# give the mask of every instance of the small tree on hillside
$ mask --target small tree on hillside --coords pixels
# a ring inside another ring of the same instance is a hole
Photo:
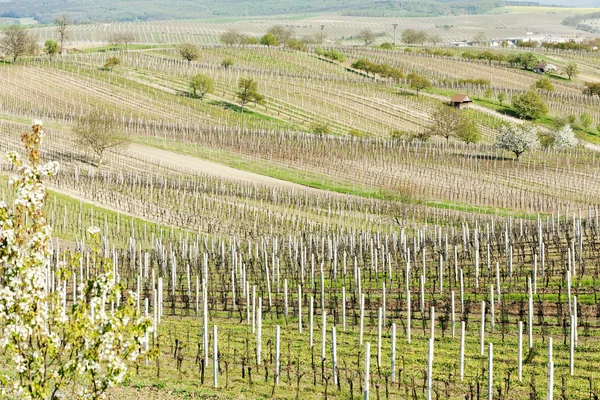
[[[508,124],[502,126],[500,129],[500,133],[496,139],[495,148],[509,151],[515,154],[518,161],[520,157],[524,152],[539,148],[540,143],[539,142],[537,129],[532,125],[524,125]]]
[[[538,60],[536,56],[532,53],[527,53],[519,56],[519,61],[521,65],[524,69],[528,69],[530,70],[534,68],[534,67],[538,62]]]
[[[293,28],[288,28],[282,25],[277,25],[270,27],[267,33],[273,35],[276,39],[279,44],[284,44],[293,39],[295,35]]]
[[[371,45],[375,39],[375,35],[373,31],[369,29],[364,29],[359,33],[359,37],[362,42],[363,42],[365,47],[367,47]]]
[[[241,44],[244,38],[242,34],[241,34],[236,30],[231,29],[227,31],[220,35],[219,40],[224,44],[227,46],[231,46]]]
[[[504,92],[500,92],[499,94],[498,92],[497,98],[501,106],[504,102],[506,98],[506,96]]]
[[[431,119],[432,121],[428,128],[428,132],[430,136],[439,136],[445,138],[447,142],[451,136],[456,136],[461,123],[464,118],[460,110],[442,103],[432,115]]]
[[[47,40],[44,45],[44,52],[50,56],[51,57],[53,57],[58,52],[59,46],[58,42],[57,42],[53,40]]]
[[[572,129],[570,125],[565,125],[555,133],[553,142],[555,148],[560,149],[564,149],[571,148],[577,146],[578,142]]]
[[[179,45],[178,50],[182,58],[188,61],[188,65],[190,64],[192,60],[195,60],[199,58],[200,54],[200,50],[198,46],[192,43],[183,43]]]
[[[311,126],[311,131],[313,134],[321,136],[330,134],[331,133],[331,129],[329,124],[328,123],[319,121],[320,122],[314,122]]]
[[[0,41],[0,50],[1,50],[12,58],[15,63],[19,57],[26,55],[35,54],[37,45],[33,36],[25,27],[17,25],[11,25],[3,30],[3,35]]]
[[[535,84],[535,88],[545,91],[550,92],[554,92],[555,88],[553,84],[548,77],[541,77]]]
[[[600,82],[596,83],[597,82],[585,82],[585,87],[583,90],[584,94],[592,97],[596,95],[600,97]]]
[[[260,40],[260,44],[270,47],[276,47],[280,44],[279,43],[275,35],[271,34],[272,33],[268,33],[264,35],[263,35]]]
[[[593,121],[593,120],[590,114],[586,111],[584,111],[580,116],[579,121],[580,119],[581,126],[587,129],[592,125]]]
[[[417,91],[417,96],[418,96],[421,90],[432,87],[431,86],[431,82],[430,84],[429,80],[422,76],[415,73],[410,73],[407,77],[408,80],[411,88]]]
[[[466,143],[475,143],[481,141],[481,133],[476,123],[464,112],[448,105],[441,104],[432,115],[432,121],[427,131],[430,136],[439,136],[445,138],[447,142],[451,136]]]
[[[214,80],[206,75],[199,73],[191,79],[190,83],[190,87],[192,91],[193,97],[198,97],[202,99],[208,93],[212,93],[214,90]]]
[[[481,131],[475,120],[471,119],[473,118],[465,117],[461,122],[457,130],[456,136],[458,140],[468,144],[477,143],[481,141],[482,136]]]
[[[58,40],[60,45],[59,48],[60,54],[64,54],[65,50],[65,44],[70,38],[68,27],[74,22],[69,14],[64,14],[59,16],[55,20],[56,26],[57,24],[56,30],[58,34]]]
[[[231,58],[225,58],[221,63],[221,67],[225,69],[228,69],[234,65],[234,60]]]
[[[285,42],[285,48],[288,49],[297,51],[306,52],[308,51],[308,48],[304,42],[294,39],[290,39]]]
[[[76,138],[76,142],[83,148],[90,149],[97,157],[97,162],[99,166],[104,160],[105,152],[110,149],[120,149],[125,147],[129,144],[131,140],[128,134],[120,130],[118,122],[115,118],[104,113],[102,111],[96,110],[78,119],[76,124],[72,130]]]
[[[249,103],[252,102],[260,104],[264,101],[264,96],[258,93],[258,83],[250,78],[240,78],[238,85],[237,97],[239,102],[241,106],[241,111],[243,114],[245,106]]]
[[[129,49],[129,45],[135,41],[135,35],[131,33],[125,32],[119,32],[119,33],[112,34],[109,40],[110,43],[115,45],[124,44],[126,47],[126,51],[130,50]]]
[[[432,35],[427,35],[427,40],[434,46],[438,46],[436,45],[440,43],[444,41],[443,40],[441,36],[437,34],[430,34]]]
[[[424,43],[427,39],[427,35],[425,31],[412,29],[405,29],[402,33],[402,41],[407,44],[416,44],[420,45]]]
[[[569,80],[570,80],[574,77],[576,77],[579,73],[579,71],[578,64],[574,62],[569,62],[571,63],[568,63],[564,70],[567,75]]]
[[[539,94],[533,91],[531,91],[520,95],[514,96],[512,101],[515,112],[521,118],[535,120],[543,116],[548,112],[548,108]]]
[[[106,69],[112,72],[113,68],[119,66],[121,62],[119,58],[114,56],[113,57],[109,57],[106,61],[104,65],[104,69]]]

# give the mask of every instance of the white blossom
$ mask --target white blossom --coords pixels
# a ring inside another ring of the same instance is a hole
[[[538,138],[538,133],[536,128],[532,125],[524,124],[525,125],[508,124],[502,126],[500,129],[500,133],[496,139],[495,148],[509,151],[514,153],[518,159],[522,153],[539,148],[540,144]]]
[[[51,377],[55,384],[74,386],[71,391],[81,393],[80,398],[101,398],[106,394],[93,388],[111,387],[124,380],[128,370],[126,361],[135,362],[146,348],[142,340],[149,327],[149,322],[136,314],[133,296],[115,312],[107,312],[105,304],[113,299],[121,289],[113,278],[110,260],[106,260],[106,271],[93,276],[91,285],[79,286],[77,302],[66,308],[63,290],[52,292],[48,287],[48,271],[50,267],[50,247],[51,229],[46,223],[43,209],[47,191],[39,177],[55,175],[59,170],[59,163],[51,162],[41,167],[37,165],[39,145],[42,136],[41,121],[34,121],[33,132],[22,136],[28,142],[29,160],[33,160],[34,165],[24,164],[17,152],[8,153],[8,157],[18,169],[20,175],[10,180],[16,191],[12,206],[0,201],[0,263],[3,267],[3,285],[0,289],[0,346],[6,361],[16,372],[15,376],[5,376],[1,378],[0,398],[36,399],[49,398],[53,383],[42,377]],[[17,226],[25,214],[32,225],[27,229]],[[69,268],[69,262],[51,266],[58,273]],[[101,231],[98,227],[92,227],[87,231],[94,237]],[[51,363],[52,354],[62,362]],[[54,397],[63,397],[64,392],[59,390]],[[75,354],[73,359],[66,358],[68,354]],[[92,379],[96,385],[90,385]]]
[[[578,142],[570,125],[565,125],[554,134],[554,147],[558,149],[562,149],[571,148],[577,146]]]
[[[91,226],[93,227],[89,227],[87,231],[88,231],[89,234],[93,236],[94,235],[98,235],[96,234],[100,233],[100,228],[99,228],[95,226]]]

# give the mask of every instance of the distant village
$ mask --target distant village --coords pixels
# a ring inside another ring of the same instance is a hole
[[[527,32],[525,36],[487,40],[483,42],[474,40],[454,41],[450,43],[453,47],[464,47],[479,46],[482,44],[492,47],[503,47],[507,48],[526,47],[534,48],[541,44],[548,44],[548,43],[556,45],[563,44],[582,44],[591,38],[587,37],[558,35],[548,35],[535,32]],[[593,46],[592,50],[598,50],[598,46]]]

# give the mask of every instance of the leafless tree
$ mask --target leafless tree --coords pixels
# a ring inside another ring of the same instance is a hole
[[[118,121],[113,117],[99,110],[96,110],[78,119],[77,123],[72,130],[76,138],[76,141],[81,147],[90,149],[97,157],[98,165],[102,163],[104,158],[105,152],[110,149],[118,149],[126,147],[131,141],[129,135],[119,129]]]
[[[6,54],[12,57],[14,63],[17,61],[18,57],[30,54],[35,54],[37,50],[37,46],[36,41],[32,34],[24,27],[16,25],[11,25],[3,30],[3,35],[0,39],[0,49]]]
[[[68,14],[63,14],[54,19],[57,26],[58,37],[59,41],[59,52],[64,55],[64,44],[70,39],[69,35],[69,31],[68,27],[73,23],[71,16]]]
[[[110,36],[109,40],[111,44],[124,44],[126,47],[126,51],[130,50],[129,49],[129,45],[135,41],[135,35],[132,33],[124,32],[120,32],[118,33],[114,33],[114,34]]]
[[[368,29],[363,29],[359,34],[360,39],[362,40],[365,46],[370,46],[368,45],[372,44],[375,39],[375,35],[372,30]]]

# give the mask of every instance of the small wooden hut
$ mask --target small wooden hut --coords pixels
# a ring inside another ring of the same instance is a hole
[[[455,94],[450,100],[450,102],[455,108],[462,109],[468,108],[469,104],[473,102],[472,101],[468,95],[464,94]]]

